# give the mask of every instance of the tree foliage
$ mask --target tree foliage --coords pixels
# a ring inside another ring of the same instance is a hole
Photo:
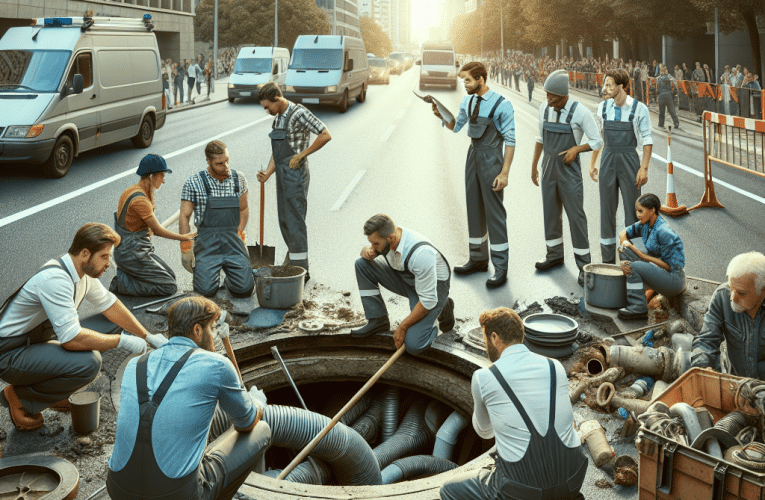
[[[372,18],[364,16],[360,20],[360,30],[363,41],[367,51],[373,53],[378,57],[387,57],[392,50],[392,43],[388,34],[384,32],[381,26],[375,22]]]
[[[234,47],[242,45],[269,46],[274,45],[274,0],[218,0],[219,5],[218,18],[219,47]],[[278,46],[292,48],[297,37],[304,34],[330,34],[331,26],[325,11],[317,6],[314,0],[279,0],[278,9]],[[196,6],[195,27],[195,36],[198,41],[213,42],[214,16],[214,8],[215,0],[203,0]]]

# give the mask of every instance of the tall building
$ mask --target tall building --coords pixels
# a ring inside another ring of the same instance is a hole
[[[408,50],[411,40],[411,20],[412,0],[360,0],[359,5],[359,10],[360,16],[369,16],[379,25],[386,34],[390,37],[394,51],[404,51]]]
[[[359,0],[316,0],[316,4],[327,12],[332,29],[332,33],[336,35],[345,35],[361,38],[359,23]]]

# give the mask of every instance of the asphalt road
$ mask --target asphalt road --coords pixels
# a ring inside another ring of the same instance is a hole
[[[416,230],[432,239],[454,267],[467,261],[468,253],[463,171],[469,140],[464,131],[457,135],[441,127],[428,106],[413,95],[418,79],[414,69],[393,77],[390,85],[371,85],[365,104],[353,103],[345,115],[324,107],[312,108],[334,137],[328,145],[310,158],[311,179],[308,214],[310,260],[312,281],[339,290],[351,290],[358,304],[353,264],[366,240],[361,229],[366,218],[385,211],[399,224]],[[181,187],[187,176],[206,167],[203,151],[206,142],[218,137],[229,145],[232,167],[243,172],[250,182],[250,218],[247,235],[250,245],[257,241],[259,188],[254,175],[270,158],[269,132],[272,120],[253,99],[207,106],[169,115],[165,127],[157,132],[149,150],[137,150],[127,141],[82,154],[64,179],[48,180],[29,166],[0,166],[0,256],[4,260],[0,297],[6,297],[45,261],[66,251],[77,228],[89,220],[112,224],[119,194],[138,179],[133,173],[141,157],[148,152],[164,155],[173,173],[156,196],[157,217],[161,222],[178,210]],[[508,213],[511,261],[508,284],[491,292],[483,285],[488,273],[452,279],[458,316],[475,318],[482,309],[559,295],[580,295],[568,228],[564,219],[565,266],[544,274],[536,272],[533,265],[545,252],[540,190],[531,183],[530,172],[541,92],[538,87],[533,105],[517,92],[489,84],[512,101],[516,111],[517,148],[504,198]],[[762,250],[765,231],[762,221],[765,186],[762,178],[725,167],[714,167],[714,176],[728,185],[716,184],[717,196],[726,209],[700,209],[683,218],[668,220],[684,241],[688,275],[722,281],[729,258],[746,250]],[[696,204],[703,194],[703,150],[700,127],[684,125],[672,138],[678,201],[690,206]],[[585,200],[593,262],[599,261],[599,217],[597,185],[588,178],[589,153],[584,154]],[[666,135],[654,127],[655,148],[645,192],[654,192],[664,199],[666,182]],[[266,186],[265,243],[276,247],[278,263],[287,251],[279,232],[272,178]],[[190,275],[181,268],[178,243],[155,237],[156,251],[176,269],[182,288],[190,288]],[[465,90],[427,88],[430,93],[456,112]],[[594,111],[597,101],[590,97],[573,95]],[[113,275],[113,267],[102,278],[107,285]]]

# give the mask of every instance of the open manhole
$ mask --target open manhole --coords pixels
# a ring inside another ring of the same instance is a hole
[[[345,422],[358,441],[352,446],[344,445],[342,436],[336,440],[349,456],[338,459],[333,449],[312,455],[315,464],[304,462],[288,477],[291,481],[274,478],[302,449],[302,442],[310,441],[350,398],[395,353],[390,335],[355,340],[347,334],[291,335],[270,336],[238,349],[236,355],[247,386],[254,384],[267,393],[269,408],[265,419],[272,428],[272,445],[266,454],[266,474],[252,473],[240,492],[257,499],[308,498],[422,498],[423,493],[437,496],[438,489],[451,475],[491,463],[487,453],[494,443],[477,437],[471,423],[473,404],[470,383],[474,371],[490,364],[486,359],[438,341],[420,356],[404,355],[392,365],[362,401],[361,408],[351,409]],[[310,411],[304,411],[269,349],[277,346]],[[322,484],[316,484],[320,475]]]
[[[0,459],[0,500],[34,500],[38,499],[55,500],[70,500],[77,496],[79,481],[79,474],[77,469],[73,464],[62,458],[39,455],[23,455]]]

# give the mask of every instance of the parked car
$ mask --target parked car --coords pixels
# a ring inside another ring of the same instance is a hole
[[[285,82],[290,55],[288,49],[276,47],[249,47],[241,47],[236,59],[233,73],[229,76],[228,93],[228,102],[234,102],[235,98],[256,96],[260,88],[267,83],[276,82],[283,89]]]
[[[405,71],[412,67],[412,64],[409,64],[407,60],[407,54],[403,52],[394,52],[389,54],[388,58],[393,59],[399,62],[401,66],[401,72]]]
[[[381,83],[390,84],[390,73],[385,59],[381,58],[369,58],[370,73],[369,82],[372,83]]]
[[[396,59],[386,58],[387,65],[389,69],[389,73],[392,74],[401,75],[403,72],[403,63]]]

